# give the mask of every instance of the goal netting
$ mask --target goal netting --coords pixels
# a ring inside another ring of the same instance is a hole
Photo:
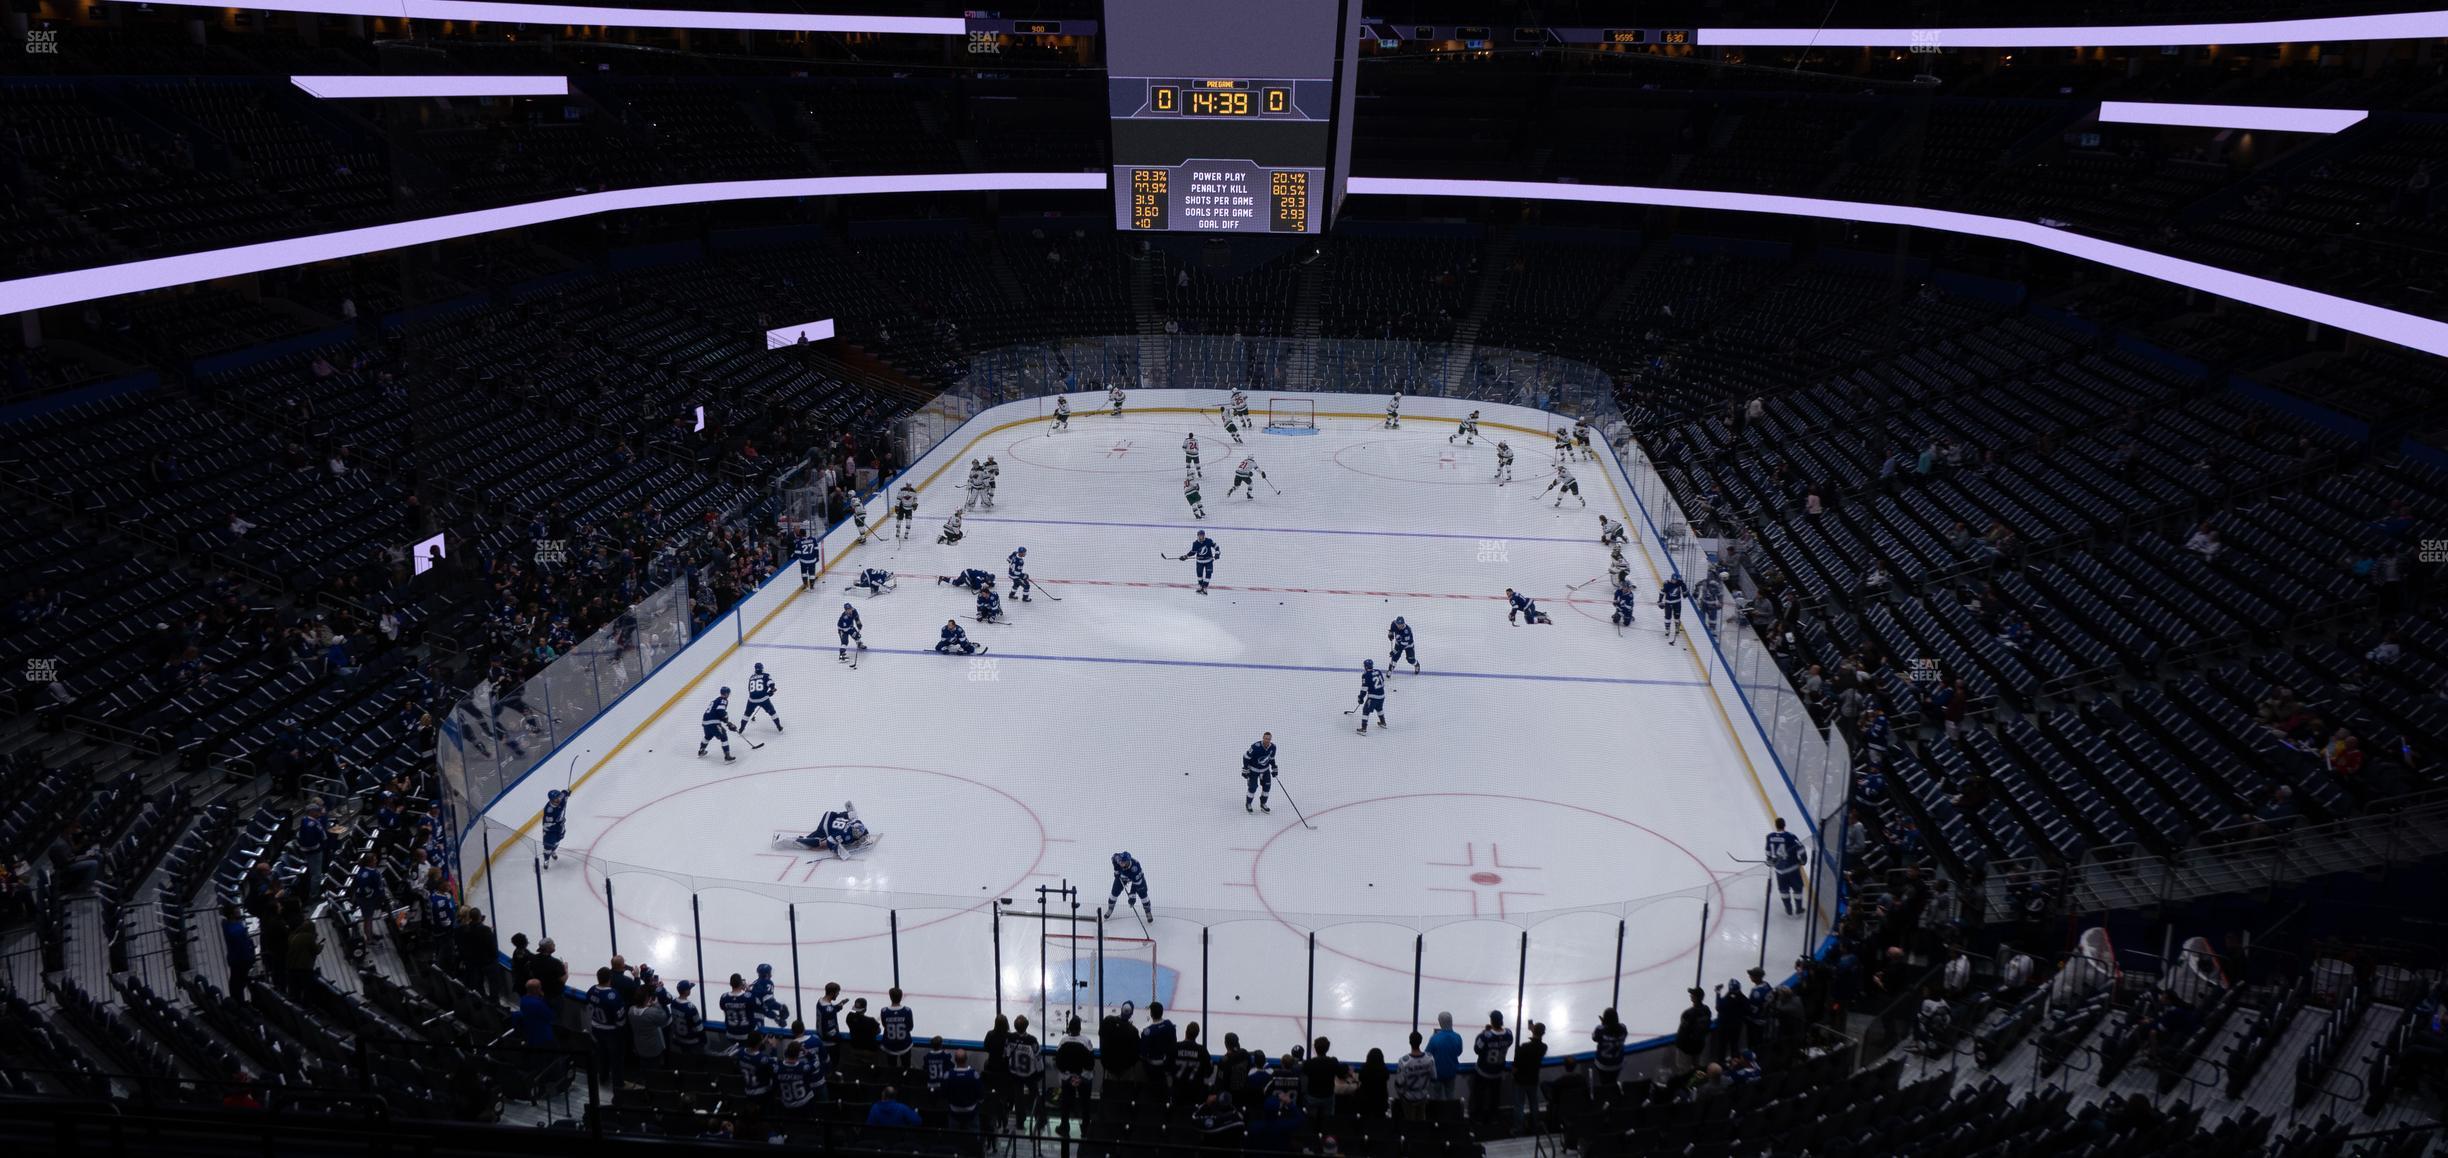
[[[1314,400],[1306,397],[1272,396],[1268,399],[1266,429],[1316,429]]]
[[[1051,990],[1072,989],[1079,1000],[1111,1009],[1126,1001],[1143,1010],[1149,1003],[1162,999],[1157,943],[1153,938],[1106,935],[1101,941],[1092,933],[1046,935]]]

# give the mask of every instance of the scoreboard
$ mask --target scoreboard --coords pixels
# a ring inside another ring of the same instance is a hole
[[[1238,0],[1230,6],[1189,5],[1176,0],[1108,0],[1102,40],[1106,50],[1118,230],[1320,234],[1340,198],[1348,168],[1352,75],[1360,29],[1346,0]]]

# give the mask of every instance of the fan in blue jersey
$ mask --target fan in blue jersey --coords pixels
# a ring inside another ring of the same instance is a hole
[[[1537,609],[1534,601],[1511,588],[1506,588],[1506,595],[1509,605],[1508,624],[1514,623],[1517,616],[1521,617],[1521,622],[1529,624],[1553,624],[1552,618]]]
[[[976,610],[978,620],[983,623],[993,623],[1004,622],[1001,598],[992,588],[979,588],[976,597]]]
[[[550,790],[541,815],[542,839],[542,862],[549,867],[556,859],[558,847],[566,836],[566,809],[570,792],[566,790]]]
[[[1804,910],[1802,868],[1807,862],[1807,855],[1798,837],[1786,830],[1786,823],[1781,817],[1774,820],[1774,831],[1767,835],[1765,843],[1765,860],[1776,875],[1776,884],[1780,900],[1787,915],[1800,915]]]
[[[1216,560],[1220,557],[1220,546],[1202,530],[1195,533],[1194,540],[1187,552],[1175,558],[1179,560],[1196,560],[1197,594],[1208,594]]]
[[[1128,891],[1133,909],[1145,920],[1153,921],[1153,914],[1143,867],[1129,852],[1116,852],[1111,859],[1114,874],[1109,899],[1102,915],[1109,919],[1113,916],[1116,904]]]
[[[977,590],[991,589],[995,581],[992,573],[978,568],[967,568],[954,575],[938,577],[938,584],[949,584],[956,587]]]
[[[1394,666],[1407,660],[1414,668],[1415,674],[1421,670],[1416,653],[1413,631],[1404,618],[1397,616],[1388,628],[1387,637],[1392,644],[1388,664],[1389,673]]]
[[[701,717],[702,737],[696,754],[700,757],[705,755],[709,744],[720,744],[725,762],[735,761],[728,740],[731,724],[728,701],[731,688],[723,687],[717,697],[709,703]]]
[[[1688,593],[1688,586],[1679,574],[1669,575],[1662,585],[1656,600],[1666,620],[1663,627],[1665,637],[1671,642],[1682,636],[1681,610]]]
[[[775,690],[774,682],[761,663],[756,663],[747,684],[747,701],[739,723],[741,730],[754,719],[760,710],[766,714],[777,731],[784,730],[778,719],[778,714],[772,703],[772,697]]]
[[[722,1015],[726,1034],[735,1045],[747,1042],[755,1035],[759,1022],[759,1009],[756,1001],[751,994],[746,981],[740,974],[734,973],[729,977],[729,989],[718,1000],[717,1007]]]
[[[837,660],[851,660],[851,649],[854,645],[860,651],[866,650],[863,641],[861,615],[851,603],[844,603],[841,614],[837,618],[838,651]]]
[[[1611,621],[1618,626],[1632,626],[1636,620],[1637,602],[1635,589],[1626,582],[1615,587],[1612,595],[1613,611]]]
[[[1032,601],[1033,581],[1025,572],[1027,548],[1023,546],[1015,549],[1007,558],[1007,573],[1012,589],[1017,597],[1026,602]]]
[[[758,1016],[786,1026],[790,1018],[788,1007],[776,998],[776,985],[773,975],[774,967],[770,964],[759,964],[756,970],[756,979],[750,984],[748,992]]]
[[[792,556],[798,564],[802,590],[812,589],[816,581],[820,554],[818,537],[812,532],[803,533],[798,539]]]
[[[842,856],[871,844],[880,837],[872,833],[857,815],[853,803],[845,802],[842,810],[825,812],[815,830],[794,839],[797,844],[810,850],[829,852]]]
[[[933,649],[942,654],[977,655],[988,650],[986,646],[970,640],[955,620],[948,619],[939,634],[939,640]]]
[[[1266,732],[1244,752],[1241,771],[1245,781],[1245,812],[1251,810],[1253,802],[1257,811],[1268,812],[1267,802],[1276,773],[1276,748],[1270,732]]]
[[[1377,723],[1381,728],[1387,726],[1384,714],[1385,692],[1385,675],[1375,668],[1373,660],[1364,660],[1361,678],[1358,712],[1361,718],[1358,732],[1365,735],[1368,731],[1370,715],[1375,715]]]
[[[861,571],[852,587],[867,591],[870,597],[897,587],[893,573],[886,569],[868,568]]]

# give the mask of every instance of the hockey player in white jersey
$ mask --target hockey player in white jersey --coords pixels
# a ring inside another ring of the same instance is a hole
[[[1499,441],[1497,445],[1497,466],[1493,479],[1501,486],[1512,481],[1512,470],[1515,459],[1514,453],[1507,442]]]
[[[1553,432],[1553,455],[1558,464],[1572,460],[1571,432],[1568,427],[1559,426]]]
[[[1143,867],[1128,851],[1121,851],[1112,855],[1113,879],[1108,901],[1103,911],[1104,918],[1110,919],[1114,914],[1116,904],[1128,891],[1131,906],[1144,920],[1153,921],[1153,914]]]
[[[1245,426],[1250,422],[1249,400],[1246,392],[1240,389],[1235,389],[1230,392],[1227,408],[1232,418],[1237,419],[1239,424]]]
[[[1384,710],[1386,689],[1384,673],[1376,669],[1373,660],[1364,659],[1358,701],[1357,713],[1360,717],[1358,732],[1364,735],[1368,733],[1370,716],[1374,715],[1380,729],[1387,726]]]
[[[1185,469],[1190,476],[1203,476],[1200,461],[1200,448],[1194,433],[1185,436],[1182,447],[1185,458]]]
[[[1049,433],[1068,430],[1071,416],[1071,411],[1067,397],[1058,396],[1053,410],[1052,423]]]
[[[747,701],[738,725],[742,731],[762,711],[766,714],[776,731],[784,730],[772,701],[776,686],[762,663],[755,663],[753,671],[747,682]]]
[[[981,462],[973,458],[970,464],[964,484],[964,510],[975,510],[983,503],[986,489],[984,468]]]
[[[938,545],[957,545],[965,536],[962,512],[956,510],[948,517],[939,534]]]
[[[858,494],[854,488],[849,495],[849,501],[856,532],[855,543],[864,543],[870,535],[866,498]]]
[[[1111,416],[1118,419],[1122,416],[1126,394],[1122,387],[1117,384],[1109,387],[1108,398]]]
[[[1609,576],[1613,586],[1624,586],[1630,583],[1630,568],[1621,546],[1610,547]]]
[[[1194,472],[1185,476],[1183,487],[1185,501],[1190,508],[1195,518],[1202,520],[1205,516],[1201,494],[1201,481],[1199,475]]]
[[[1265,478],[1265,472],[1256,465],[1253,457],[1245,457],[1235,466],[1232,484],[1228,489],[1227,498],[1247,488],[1246,501],[1255,501],[1255,478]]]
[[[1218,408],[1223,428],[1234,444],[1241,445],[1246,441],[1241,437],[1242,421],[1236,418],[1229,406]]]
[[[1628,540],[1624,524],[1614,522],[1602,513],[1598,517],[1600,528],[1598,541],[1601,546],[1619,547]]]
[[[1400,417],[1399,410],[1403,395],[1398,391],[1390,395],[1387,405],[1383,428],[1388,429],[1400,429]]]
[[[984,507],[991,511],[995,506],[1001,468],[996,459],[990,455],[984,465]]]
[[[1458,439],[1466,446],[1475,445],[1475,440],[1479,432],[1480,411],[1473,409],[1459,424],[1455,433],[1449,436],[1449,445]]]
[[[919,498],[915,485],[905,482],[895,497],[893,506],[896,540],[905,541],[910,537],[912,522],[918,510]]]
[[[1555,467],[1555,476],[1547,487],[1541,493],[1542,498],[1548,491],[1557,491],[1557,496],[1553,506],[1559,507],[1563,498],[1568,496],[1573,497],[1586,509],[1587,501],[1581,494],[1577,480],[1568,467],[1563,462],[1558,462]]]
[[[1588,419],[1584,418],[1577,419],[1572,431],[1574,450],[1583,461],[1594,461],[1596,457],[1593,442],[1593,431]]]

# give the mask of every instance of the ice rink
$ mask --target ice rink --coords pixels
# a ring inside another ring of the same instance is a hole
[[[1609,624],[1597,515],[1639,521],[1610,463],[1575,463],[1589,507],[1540,495],[1553,467],[1547,435],[1488,425],[1476,447],[1449,443],[1453,422],[1319,415],[1316,435],[1251,434],[1236,448],[1211,416],[1185,411],[1106,415],[1084,405],[1064,434],[1037,421],[960,435],[924,464],[923,507],[909,543],[884,538],[833,556],[815,591],[795,595],[740,642],[709,637],[721,660],[620,744],[594,735],[504,796],[487,819],[494,869],[474,890],[502,932],[548,930],[582,985],[610,952],[713,986],[769,962],[794,1010],[831,980],[876,1005],[897,977],[926,1035],[973,1041],[1002,1012],[1092,1018],[1094,1004],[1162,999],[1174,1016],[1271,1054],[1324,1034],[1342,1056],[1399,1052],[1414,1021],[1450,1009],[1466,1033],[1493,1009],[1547,1023],[1555,1052],[1581,1052],[1601,1007],[1617,1003],[1636,1037],[1669,1034],[1697,970],[1713,986],[1762,961],[1781,979],[1803,947],[1805,919],[1771,912],[1756,859],[1771,816],[1796,810],[1776,768],[1747,758],[1732,729],[1751,726],[1740,702],[1721,702],[1686,649],[1662,638],[1653,551],[1628,551],[1643,606],[1632,630]],[[695,754],[702,708],[726,684],[739,712],[753,662],[773,674],[783,727],[752,722],[733,762]],[[1384,731],[1355,734],[1360,661],[1386,662],[1388,622],[1400,614],[1414,627],[1424,672],[1394,677]],[[971,594],[936,583],[963,566],[1002,574],[1021,545],[1042,588],[1032,603],[1006,597],[1010,625],[975,624]],[[1110,853],[1127,849],[1145,865],[1157,919],[1149,929],[1123,909],[1099,929],[1039,888],[1075,885],[1084,918],[1107,900]],[[773,836],[804,831],[848,799],[883,840],[849,862],[775,849]],[[1003,466],[996,508],[970,513],[965,543],[934,543],[969,458]],[[560,863],[534,872],[531,818],[567,775],[577,779]],[[1283,777],[1270,814],[1245,813],[1240,753],[1271,730]],[[855,671],[836,660],[833,624],[845,600],[862,612],[868,646]],[[1192,520],[1181,493],[1185,433],[1203,446],[1207,518]],[[1201,528],[1222,546],[1212,594],[1200,596],[1183,553]],[[930,650],[945,619],[956,616],[989,654],[957,659]],[[873,598],[843,590],[860,567],[894,570],[899,589]],[[1554,626],[1508,625],[1505,588],[1533,596]],[[1226,495],[1234,464],[1246,453],[1266,472],[1255,499]],[[1512,485],[1492,483],[1498,437],[1519,454]]]

